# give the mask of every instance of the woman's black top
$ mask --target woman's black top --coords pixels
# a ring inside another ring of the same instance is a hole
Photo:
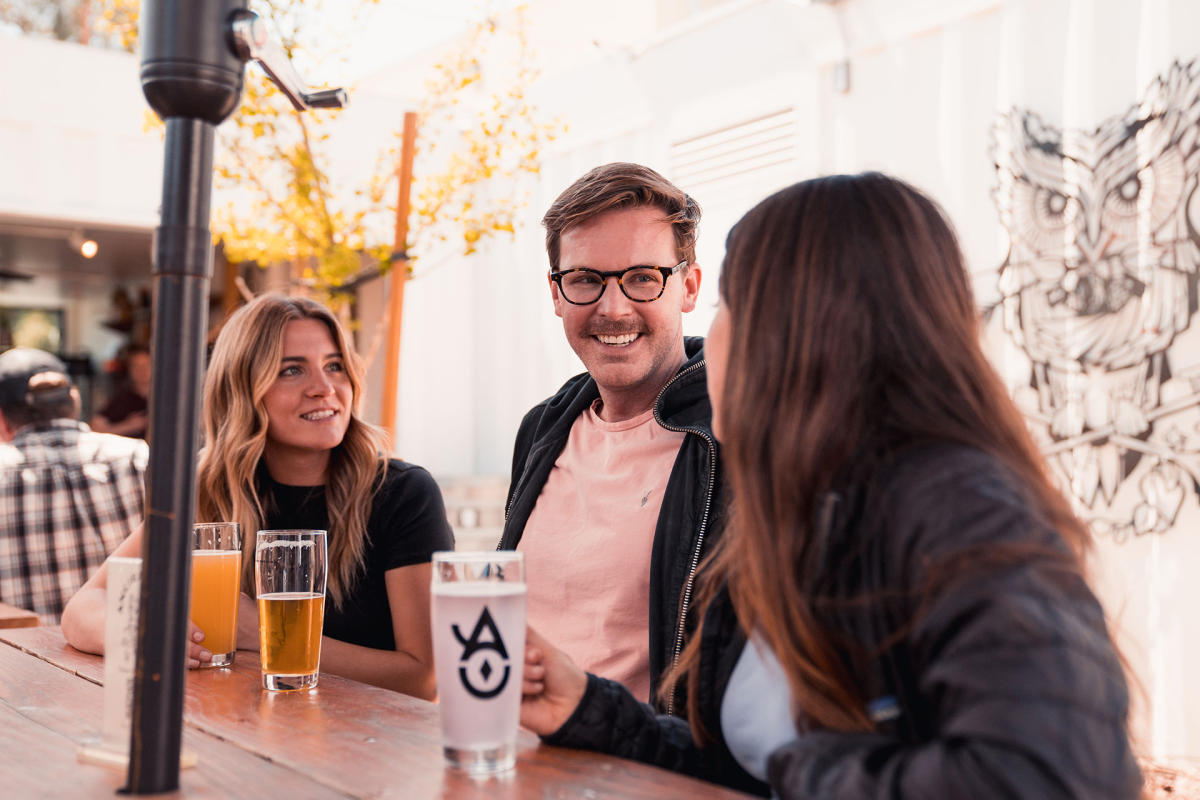
[[[363,568],[339,607],[327,598],[323,635],[349,643],[377,649],[395,650],[395,643],[391,612],[385,585],[385,573],[392,569],[430,561],[432,552],[454,549],[453,534],[448,523],[440,490],[430,474],[421,467],[394,459],[389,461],[385,479],[373,498],[367,526]],[[264,467],[259,470],[258,481],[267,512],[267,529],[311,529],[330,530],[324,486],[300,487],[281,484],[271,478]]]

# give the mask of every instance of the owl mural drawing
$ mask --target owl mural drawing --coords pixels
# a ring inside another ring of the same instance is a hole
[[[1056,476],[1096,533],[1124,541],[1133,536],[1168,532],[1186,506],[1196,507],[1200,490],[1200,325],[1194,326],[1200,255],[1200,62],[1174,65],[1152,83],[1141,102],[1091,131],[1057,130],[1031,112],[1018,109],[1002,115],[992,131],[997,180],[994,197],[1011,245],[998,275],[999,302],[989,311],[1001,315],[1004,331],[1029,360],[1029,375],[1013,393]]]

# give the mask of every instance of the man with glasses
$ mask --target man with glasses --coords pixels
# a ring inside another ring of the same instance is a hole
[[[682,314],[695,308],[701,276],[694,252],[700,209],[693,200],[651,168],[617,162],[591,170],[560,195],[543,218],[550,266],[548,290],[569,342],[587,369],[526,415],[517,435],[502,547],[525,552],[529,581],[527,613],[530,624],[588,671],[622,682],[641,699],[653,702],[661,674],[675,662],[693,622],[687,619],[696,567],[715,539],[720,479],[701,349],[704,340],[682,336]],[[679,704],[668,698],[662,709],[681,714]]]

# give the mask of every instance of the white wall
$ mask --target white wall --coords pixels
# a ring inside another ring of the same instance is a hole
[[[141,94],[136,55],[34,38],[4,37],[0,39],[0,141],[0,214],[142,228],[155,227],[161,194],[162,143],[157,135],[143,130],[147,105]]]

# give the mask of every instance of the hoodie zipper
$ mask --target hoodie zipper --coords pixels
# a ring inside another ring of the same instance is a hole
[[[514,487],[506,504],[504,515],[504,524],[501,529],[501,534],[496,546],[496,551],[502,551],[504,542],[504,534],[511,511],[512,506],[521,487],[519,483],[518,486]],[[521,477],[524,478],[524,472]]]
[[[684,633],[684,623],[690,604],[695,575],[702,550],[715,487],[716,465],[716,448],[712,437],[706,432],[700,429],[691,427],[680,427],[668,425],[659,415],[659,402],[673,383],[690,373],[706,366],[706,360],[701,360],[676,375],[660,392],[654,403],[654,419],[664,428],[672,431],[690,433],[700,436],[708,444],[710,455],[710,470],[709,485],[698,535],[681,601],[672,660],[672,669],[677,665],[682,649]],[[667,715],[674,716],[674,694],[667,702]]]

